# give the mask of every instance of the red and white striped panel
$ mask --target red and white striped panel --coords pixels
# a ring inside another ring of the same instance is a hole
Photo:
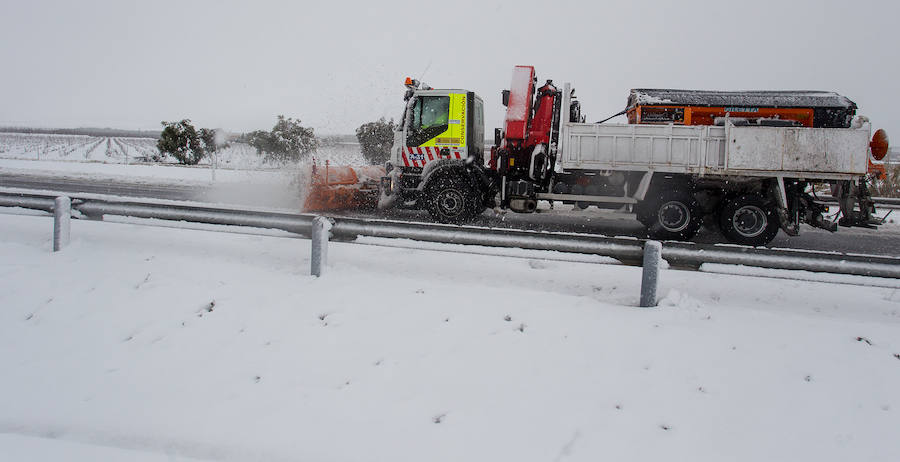
[[[406,147],[401,152],[403,165],[407,167],[423,167],[429,162],[440,158],[439,153],[442,147]],[[462,159],[462,154],[458,146],[448,147],[451,159]]]

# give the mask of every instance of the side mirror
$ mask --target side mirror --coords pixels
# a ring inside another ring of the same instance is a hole
[[[508,107],[510,95],[510,90],[502,90],[502,102],[503,106]]]
[[[502,138],[502,129],[500,128],[495,128],[494,133],[494,146],[498,146],[498,148],[501,144]]]

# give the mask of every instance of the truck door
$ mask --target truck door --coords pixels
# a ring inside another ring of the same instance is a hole
[[[401,153],[400,165],[408,167],[423,167],[429,162],[443,158],[456,159],[467,159],[467,137],[471,137],[468,118],[469,110],[466,93],[436,93],[435,90],[427,93],[418,95],[410,101],[406,123],[406,136],[405,151]]]

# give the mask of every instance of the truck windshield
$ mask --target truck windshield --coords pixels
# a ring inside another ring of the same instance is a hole
[[[446,131],[449,125],[450,96],[419,96],[413,104],[412,111],[408,126],[409,130],[408,143],[409,146],[417,146]]]
[[[425,96],[418,98],[413,108],[412,129],[418,131],[436,126],[448,124],[450,100],[449,96]]]

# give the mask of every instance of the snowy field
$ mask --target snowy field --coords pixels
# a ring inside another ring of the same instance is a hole
[[[404,248],[403,242],[374,239],[331,245],[328,272],[318,280],[309,276],[309,241],[283,237],[142,226],[134,224],[73,221],[71,245],[60,253],[50,253],[51,217],[15,209],[2,209],[0,223],[0,460],[135,461],[207,460],[240,461],[698,461],[900,461],[900,289],[865,286],[875,279],[848,277],[829,283],[663,270],[659,308],[637,309],[641,268],[558,260],[573,257],[549,252],[508,251],[505,257],[467,254],[462,247],[434,245],[430,251]]]
[[[251,147],[235,142],[219,153],[217,168],[213,172],[207,159],[196,166],[182,166],[171,160],[159,163],[136,161],[156,152],[156,140],[148,138],[108,138],[71,135],[43,135],[0,133],[0,173],[59,177],[91,181],[100,184],[107,181],[124,182],[140,185],[194,187],[212,191],[208,201],[237,203],[295,210],[301,209],[303,185],[309,182],[310,166],[314,162],[321,166],[328,162],[334,165],[365,165],[359,145],[354,143],[337,143],[321,146],[303,162],[280,164],[264,163]]]
[[[0,159],[111,164],[147,163],[152,156],[158,154],[156,146],[157,140],[150,138],[102,137],[78,135],[61,135],[0,133]],[[282,166],[265,163],[252,147],[243,143],[231,143],[217,153],[218,168],[227,169],[278,169]],[[311,156],[321,163],[328,161],[342,165],[361,165],[365,162],[359,151],[359,145],[355,143],[335,143],[322,146]],[[169,158],[161,164],[175,164],[176,160]],[[210,159],[206,158],[199,165],[208,167]]]

